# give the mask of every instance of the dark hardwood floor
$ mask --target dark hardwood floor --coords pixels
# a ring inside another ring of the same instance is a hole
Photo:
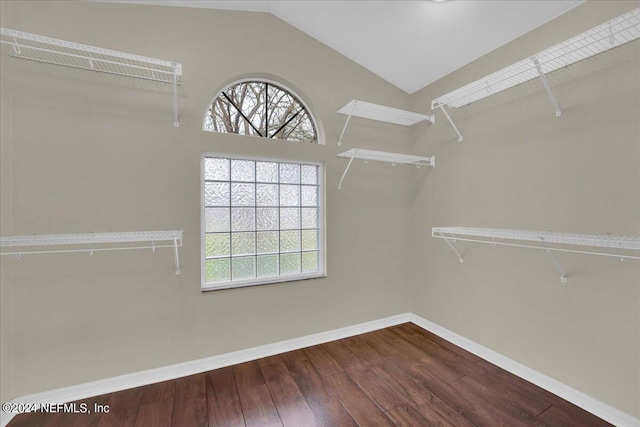
[[[17,415],[8,427],[114,427],[171,426],[176,427],[257,426],[411,426],[604,426],[609,424],[587,412],[412,324],[408,323],[353,337],[187,377],[82,400],[91,409],[97,404],[109,406],[109,413],[75,414],[71,413],[34,413]]]

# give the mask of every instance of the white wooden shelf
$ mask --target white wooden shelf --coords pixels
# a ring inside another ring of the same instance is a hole
[[[397,164],[405,164],[416,165],[417,167],[426,166],[435,167],[435,156],[427,157],[418,156],[403,154],[378,151],[363,149],[357,149],[355,148],[336,155],[337,157],[348,158],[350,159],[348,164],[339,182],[338,189],[342,189],[342,183],[354,159],[364,160],[366,162],[371,161],[369,160],[390,163],[395,166]]]
[[[556,116],[561,116],[561,109],[546,79],[546,74],[633,41],[640,38],[640,7],[542,51],[534,55],[433,100],[431,104],[432,109],[440,108],[453,127],[461,142],[462,136],[448,114],[444,107],[458,108],[511,88],[536,78],[540,78],[556,110]]]
[[[342,140],[351,117],[365,118],[366,119],[405,126],[411,126],[422,121],[427,121],[434,123],[435,119],[433,115],[426,115],[399,109],[358,100],[352,100],[346,105],[336,112],[336,113],[348,116],[338,142],[338,146],[342,145]]]
[[[463,262],[463,257],[453,244],[457,241],[463,241],[508,246],[538,249],[545,251],[555,266],[561,274],[561,282],[566,283],[566,275],[553,254],[556,251],[615,257],[621,260],[627,259],[640,259],[640,237],[632,236],[614,236],[606,234],[588,234],[545,231],[517,230],[489,228],[459,227],[432,227],[432,237],[444,239],[458,257],[460,262]]]
[[[174,103],[174,126],[178,127],[177,86],[181,83],[182,73],[182,65],[178,63],[127,53],[90,46],[0,27],[0,43],[2,50],[12,57],[46,63],[123,76],[154,81],[173,85]]]
[[[174,248],[176,274],[180,274],[178,247],[182,247],[182,230],[165,231],[115,232],[101,233],[59,234],[10,236],[0,237],[0,255],[11,255],[19,259],[22,255],[56,253],[85,252],[92,254],[96,251],[105,251],[143,249]]]

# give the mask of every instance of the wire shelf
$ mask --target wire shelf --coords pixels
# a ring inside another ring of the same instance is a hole
[[[356,149],[354,148],[337,155],[337,157],[348,158],[353,158],[363,160],[370,160],[390,163],[395,164],[411,164],[421,166],[425,165],[428,166],[435,166],[435,156],[425,157],[403,154],[378,151],[363,149]]]
[[[12,57],[80,69],[159,82],[173,84],[173,92],[174,126],[179,127],[178,114],[177,87],[182,81],[182,64],[123,52],[95,47],[28,33],[0,27],[0,49]]]
[[[618,258],[622,261],[627,258],[632,259],[640,259],[638,252],[640,248],[640,237],[632,236],[614,236],[606,234],[589,234],[546,231],[516,230],[489,228],[459,227],[432,227],[432,237],[443,239],[459,258],[459,262],[463,263],[463,257],[453,243],[460,241],[506,246],[536,249],[543,250],[560,274],[561,283],[567,283],[567,275],[554,255],[554,251],[605,256]]]
[[[433,100],[431,105],[433,109],[443,106],[458,108],[521,84],[533,79],[540,77],[541,73],[545,74],[573,64],[640,38],[640,7],[569,39],[483,78]]]
[[[353,100],[336,112],[339,114],[367,119],[389,123],[406,126],[411,126],[422,121],[428,121],[433,123],[435,117],[431,115],[426,115],[385,106],[357,100]]]
[[[182,73],[181,64],[173,62],[105,49],[52,38],[18,31],[0,27],[0,43],[4,51],[11,56],[18,58],[83,69],[167,83],[173,83],[175,78],[180,84]]]
[[[182,238],[182,230],[173,230],[169,231],[152,231],[130,232],[90,233],[68,234],[30,235],[0,237],[0,247],[25,247],[49,245],[64,245],[87,244],[145,242],[172,241],[176,239],[181,242]]]
[[[116,232],[100,233],[60,234],[36,235],[28,235],[0,237],[0,255],[11,255],[19,259],[22,255],[56,253],[88,252],[90,255],[94,252],[105,251],[142,249],[173,248],[175,258],[176,274],[180,274],[178,247],[182,246],[183,230],[171,230],[165,231]]]
[[[490,228],[456,227],[434,227],[432,230],[433,237],[450,239],[462,236],[479,237],[485,237],[490,239],[499,239],[512,240],[531,242],[543,242],[549,244],[558,244],[578,246],[584,246],[625,250],[631,250],[640,251],[640,237],[616,236],[597,234],[566,233],[547,231],[514,230]],[[495,243],[491,240],[486,242],[489,243]]]
[[[434,115],[426,115],[390,107],[357,100],[353,100],[336,112],[339,114],[346,115],[347,119],[338,140],[338,146],[342,146],[342,140],[351,118],[356,117],[405,126],[411,126],[422,121],[428,121],[433,124],[435,120]]]
[[[407,164],[416,165],[417,167],[426,166],[435,167],[435,156],[427,157],[418,156],[403,154],[378,151],[362,149],[352,149],[336,155],[337,157],[348,158],[350,159],[344,172],[339,182],[338,189],[342,189],[342,183],[354,159],[365,160],[365,162],[372,160],[373,161],[385,162],[390,163],[395,166],[397,164]]]

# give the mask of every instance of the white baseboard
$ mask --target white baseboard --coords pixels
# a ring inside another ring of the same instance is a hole
[[[408,322],[410,321],[410,313],[397,315],[342,328],[242,350],[201,359],[109,378],[34,394],[13,399],[9,403],[56,403],[69,402],[150,384],[178,378],[249,361],[352,336]],[[5,427],[15,415],[0,411],[0,426]]]
[[[9,403],[36,403],[69,402],[163,381],[174,379],[302,348],[348,337],[404,323],[411,322],[476,355],[570,402],[619,427],[640,427],[640,420],[528,367],[447,329],[412,313],[405,313],[398,315],[324,332],[197,360],[105,379],[30,395],[14,399]],[[0,411],[0,426],[5,427],[15,415]]]
[[[628,414],[602,402],[541,373],[477,343],[412,313],[410,315],[411,322],[472,353],[496,365],[509,372],[534,384],[562,398],[618,427],[640,427],[640,420]]]

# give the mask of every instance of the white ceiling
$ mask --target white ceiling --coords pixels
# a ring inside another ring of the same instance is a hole
[[[569,10],[585,0],[485,0],[421,1],[271,1],[221,1],[199,0],[195,1],[131,0],[114,0],[119,2],[206,8],[269,12],[339,52],[408,93],[412,93]]]

